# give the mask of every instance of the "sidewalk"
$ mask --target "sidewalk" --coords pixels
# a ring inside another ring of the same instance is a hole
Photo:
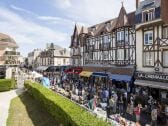
[[[6,122],[8,117],[8,112],[10,105],[10,103],[11,99],[12,99],[17,96],[21,94],[23,91],[24,93],[24,89],[22,88],[18,88],[20,89],[17,89],[5,92],[0,93],[0,126],[6,126]]]

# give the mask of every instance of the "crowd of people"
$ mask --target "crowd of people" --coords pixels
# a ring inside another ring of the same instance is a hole
[[[109,117],[114,114],[119,114],[127,118],[129,114],[133,120],[135,117],[136,121],[136,122],[140,124],[142,115],[142,113],[145,113],[145,116],[149,118],[151,121],[151,126],[164,125],[166,126],[168,115],[168,105],[164,106],[164,113],[160,102],[155,101],[152,96],[150,96],[146,104],[144,105],[139,101],[137,101],[137,97],[136,95],[131,93],[127,93],[127,91],[117,91],[115,85],[112,86],[107,88],[108,87],[101,87],[97,86],[94,84],[90,84],[86,82],[80,80],[68,79],[56,81],[56,79],[49,80],[46,76],[42,78],[41,82],[44,86],[48,88],[51,86],[59,87],[63,89],[68,92],[69,92],[68,98],[72,99],[72,95],[76,95],[80,97],[78,102],[86,106],[90,109],[94,111],[95,107],[99,107],[101,108],[107,112],[107,117]],[[164,117],[162,116],[165,115]]]

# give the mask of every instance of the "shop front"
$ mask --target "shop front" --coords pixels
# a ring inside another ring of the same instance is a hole
[[[98,87],[102,89],[104,88],[108,88],[108,74],[104,72],[93,72],[92,77],[93,77],[93,81],[94,85],[98,88]]]
[[[109,77],[110,80],[112,80],[112,86],[116,88],[117,91],[130,93],[132,88],[133,81],[133,77],[129,75],[114,74],[110,74]]]
[[[148,97],[151,96],[156,100],[162,102],[167,102],[168,104],[168,75],[159,73],[148,73],[140,72],[136,72],[135,76],[136,78],[135,83],[134,81],[135,87],[135,92],[136,94]]]
[[[71,67],[71,68],[64,70],[65,75],[66,73],[67,79],[77,81],[79,80],[79,75],[82,71],[82,68],[80,67]]]

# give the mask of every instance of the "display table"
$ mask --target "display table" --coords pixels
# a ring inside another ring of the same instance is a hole
[[[112,120],[117,123],[119,124],[117,125],[124,126],[135,126],[135,122],[130,121],[122,117],[118,114],[114,114],[109,116],[111,120]]]
[[[105,112],[102,108],[96,107],[93,112],[97,115],[98,118],[103,118],[105,120],[107,117],[106,110]]]
[[[106,110],[107,104],[108,103],[100,103],[101,108],[104,110]]]

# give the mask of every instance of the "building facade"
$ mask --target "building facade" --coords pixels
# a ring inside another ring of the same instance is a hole
[[[0,70],[1,76],[8,78],[10,78],[15,75],[12,74],[16,71],[16,67],[20,64],[19,57],[20,57],[20,53],[18,52],[17,51],[18,46],[14,40],[15,39],[13,39],[9,36],[5,34],[1,33],[0,34]]]
[[[52,42],[50,45],[48,45],[46,49],[40,52],[39,56],[36,58],[37,66],[63,66],[70,65],[70,54],[68,50],[66,49],[53,44]]]
[[[72,52],[72,59],[73,61],[77,60],[79,62],[74,62],[72,63],[76,66],[80,66],[82,67],[84,71],[88,71],[95,72],[92,76],[101,73],[105,73],[105,77],[106,76],[108,72],[109,75],[109,79],[114,80],[117,82],[123,82],[128,84],[131,83],[133,76],[135,68],[136,61],[135,57],[136,51],[135,52],[136,47],[135,34],[135,12],[129,13],[127,14],[126,10],[125,10],[124,6],[122,6],[120,11],[118,17],[93,26],[87,28],[83,27],[81,27],[79,31],[77,27],[75,24],[74,32],[72,36],[71,46],[71,50],[79,50],[82,52],[76,54]]]
[[[28,53],[28,59],[27,57],[28,61],[28,66],[33,68],[37,67],[37,63],[36,60],[37,62],[37,57],[38,57],[42,50],[43,49],[34,49],[32,52]]]
[[[84,65],[83,61],[84,63],[83,57],[84,59],[83,54],[83,42],[85,38],[83,38],[84,34],[87,33],[87,28],[79,26],[80,25],[75,25],[74,31],[72,36],[71,37],[70,52],[71,59],[70,60],[70,64],[73,66],[82,66]]]
[[[144,0],[146,1],[139,2],[139,4],[135,14],[136,16],[136,44],[138,48],[136,48],[136,49],[137,71],[135,77],[136,75],[135,85],[140,88],[136,91],[142,90],[148,93],[148,95],[152,95],[155,99],[166,98],[166,92],[168,95],[168,85],[167,87],[168,79],[168,12],[168,1],[166,0]]]

